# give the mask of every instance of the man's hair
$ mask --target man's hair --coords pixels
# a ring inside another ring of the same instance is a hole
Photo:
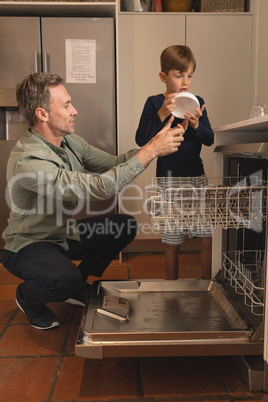
[[[35,124],[37,119],[35,112],[36,108],[40,107],[45,109],[49,111],[50,103],[50,96],[49,87],[53,86],[57,86],[61,84],[63,80],[60,76],[56,74],[44,73],[29,73],[16,87],[16,96],[19,109],[20,112],[32,128]]]
[[[191,50],[188,46],[180,45],[174,45],[170,46],[163,50],[160,57],[161,67],[161,72],[168,74],[170,70],[177,70],[181,72],[186,72],[191,65],[193,68],[193,73],[196,68],[196,61],[194,56]]]

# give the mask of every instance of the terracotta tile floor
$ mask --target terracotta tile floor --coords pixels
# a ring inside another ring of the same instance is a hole
[[[83,308],[62,303],[49,305],[61,320],[61,326],[51,331],[38,331],[29,325],[24,315],[17,307],[14,299],[16,287],[20,281],[9,273],[0,264],[0,402],[34,402],[114,401],[126,402],[137,401],[192,401],[230,401],[251,401],[268,400],[268,395],[260,392],[250,392],[232,358],[228,356],[218,357],[163,357],[141,358],[109,358],[101,360],[86,359],[75,356],[74,348]],[[122,263],[114,261],[105,272],[103,279],[165,278],[164,254],[125,254]],[[200,277],[199,254],[194,252],[187,252],[180,255],[180,277]]]

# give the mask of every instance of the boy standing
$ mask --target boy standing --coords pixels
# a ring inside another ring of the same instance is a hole
[[[165,93],[149,97],[146,102],[142,113],[136,135],[136,142],[140,147],[149,142],[164,125],[172,112],[176,109],[175,96],[181,92],[186,92],[189,90],[194,72],[196,68],[196,62],[193,54],[189,46],[174,45],[167,48],[163,51],[160,58],[161,64],[161,71],[159,74],[161,81],[166,84],[166,89]],[[172,154],[164,157],[159,157],[157,161],[157,177],[176,177],[185,178],[186,181],[194,186],[204,185],[206,180],[203,163],[200,154],[202,145],[211,146],[214,141],[214,135],[207,114],[205,107],[204,100],[198,96],[200,107],[194,114],[188,112],[184,115],[185,120],[177,118],[174,119],[173,125],[188,123],[188,127],[184,135],[184,140],[180,148]],[[178,279],[178,254],[181,244],[188,238],[201,238],[201,262],[202,278],[207,279],[211,278],[211,254],[212,236],[211,231],[203,232],[199,227],[196,231],[188,230],[182,230],[162,231],[162,242],[165,246],[165,258],[167,274],[168,279]]]

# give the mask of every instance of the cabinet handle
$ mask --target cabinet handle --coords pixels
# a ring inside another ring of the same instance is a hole
[[[47,73],[48,71],[47,55],[47,51],[43,51],[42,54],[43,57],[42,58],[43,68],[43,72]]]
[[[38,71],[38,54],[37,50],[35,50],[33,51],[34,63],[34,72],[37,73]]]

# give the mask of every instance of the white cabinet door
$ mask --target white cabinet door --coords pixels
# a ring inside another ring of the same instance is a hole
[[[197,63],[197,67],[192,84],[191,91],[203,97],[205,101],[210,121],[213,127],[223,125],[242,120],[248,119],[253,101],[251,92],[252,78],[252,16],[247,14],[241,15],[186,15],[187,24],[186,41],[187,45],[191,48],[196,58]],[[204,162],[205,169],[207,176],[213,176],[213,148],[203,146],[201,155]]]
[[[185,15],[175,15],[155,14],[151,15],[138,13],[137,15],[131,14],[128,15],[124,14],[119,15],[119,69],[118,73],[119,81],[119,152],[121,153],[133,148],[137,148],[135,141],[135,135],[144,104],[147,98],[152,95],[164,92],[166,88],[159,78],[160,66],[160,54],[165,47],[175,44],[185,44]],[[144,186],[151,184],[153,178],[156,174],[155,162],[140,176],[124,191],[120,195],[120,211],[134,215],[140,225],[138,239],[159,237],[159,235],[151,233],[150,222],[150,217],[143,211],[143,196]]]
[[[248,119],[252,103],[251,91],[252,69],[252,16],[247,14],[243,15],[187,15],[187,26],[186,41],[188,46],[190,46],[196,58],[197,66],[192,85],[192,92],[196,93],[204,98],[207,106],[210,120],[213,126],[223,125],[242,120]]]

